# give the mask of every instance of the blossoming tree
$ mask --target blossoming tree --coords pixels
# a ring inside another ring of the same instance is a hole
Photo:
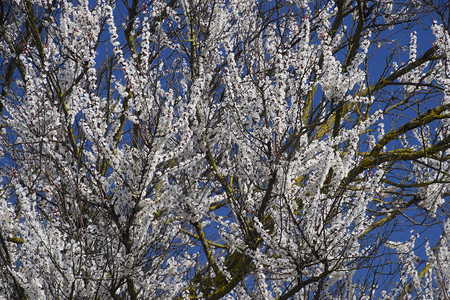
[[[1,117],[0,122],[0,296],[9,299],[289,299],[449,298],[450,271],[449,216],[450,168],[450,69],[449,9],[445,1],[337,0],[252,0],[152,0],[92,1],[8,0],[0,2]]]

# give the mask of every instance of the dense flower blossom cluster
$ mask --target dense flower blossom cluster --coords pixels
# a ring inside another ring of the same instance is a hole
[[[450,263],[448,203],[449,192],[450,42],[448,28],[436,21],[431,28],[436,40],[428,51],[420,51],[421,36],[412,29],[403,55],[401,42],[392,46],[391,30],[407,21],[414,28],[413,18],[426,5],[415,1],[327,1],[324,7],[320,1],[217,1],[63,1],[16,0],[1,5],[0,54],[2,70],[0,108],[0,298],[35,299],[303,299],[359,299],[405,297],[448,298]],[[424,243],[425,257],[415,252],[425,223],[440,227],[437,246]],[[380,44],[390,52],[384,72],[374,75],[380,68]],[[378,277],[388,268],[396,269],[399,275],[383,281]],[[389,235],[398,228],[407,230],[407,239]]]

